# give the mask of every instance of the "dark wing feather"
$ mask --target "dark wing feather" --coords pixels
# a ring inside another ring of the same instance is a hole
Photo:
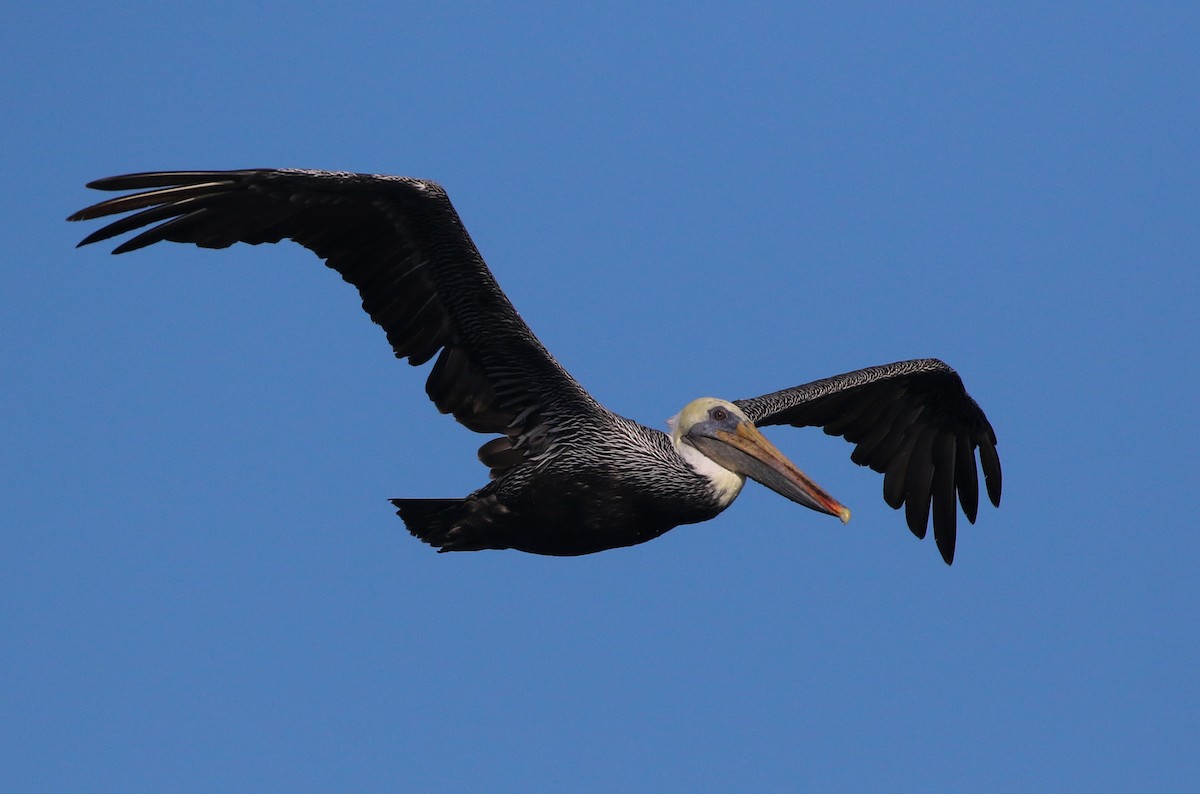
[[[821,426],[828,434],[841,436],[855,445],[851,460],[884,474],[884,499],[893,508],[905,507],[907,525],[919,537],[924,537],[932,507],[935,542],[947,564],[953,561],[956,537],[956,497],[970,523],[976,521],[979,492],[975,453],[978,449],[988,497],[995,506],[1000,504],[1002,478],[995,433],[982,410],[965,390],[958,373],[937,359],[918,359],[859,370],[755,398],[734,401],[756,425]]]
[[[559,419],[602,410],[541,345],[499,288],[443,190],[437,183],[409,178],[321,171],[256,169],[235,171],[155,172],[112,177],[89,183],[93,189],[142,191],[98,203],[72,215],[69,220],[89,220],[133,211],[84,238],[80,246],[144,228],[113,251],[121,254],[165,240],[221,249],[239,241],[256,245],[290,239],[311,250],[360,291],[364,310],[383,328],[396,356],[417,365],[439,356],[427,380],[427,392],[438,408],[474,431],[503,434],[481,448],[481,459],[498,475],[541,450]]]

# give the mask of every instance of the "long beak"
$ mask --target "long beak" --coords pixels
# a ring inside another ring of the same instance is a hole
[[[749,422],[740,422],[734,431],[716,430],[710,438],[694,439],[702,442],[704,453],[728,468],[751,478],[789,499],[816,511],[836,516],[844,523],[849,521],[851,511],[834,499],[811,480],[789,460]]]

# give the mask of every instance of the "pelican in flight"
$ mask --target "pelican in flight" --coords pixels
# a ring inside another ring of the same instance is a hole
[[[410,533],[442,552],[508,548],[546,555],[579,555],[646,542],[677,526],[711,519],[733,503],[748,477],[806,507],[847,520],[850,512],[798,469],[757,429],[763,425],[817,426],[856,445],[850,459],[883,474],[883,498],[893,508],[904,506],[909,530],[923,539],[931,510],[936,544],[947,565],[954,559],[958,505],[973,524],[979,501],[976,449],[990,502],[1000,505],[1001,471],[993,428],[954,370],[937,359],[919,359],[866,368],[749,399],[700,398],[687,404],[664,433],[608,411],[575,381],[541,344],[500,289],[441,186],[421,179],[296,169],[136,173],[96,180],[87,187],[109,191],[138,191],[95,204],[70,216],[73,222],[132,212],[88,235],[81,246],[142,229],[112,251],[116,255],[166,240],[213,248],[293,240],[312,251],[359,291],[365,312],[384,330],[396,356],[416,366],[436,358],[425,387],[435,406],[471,430],[492,436],[479,450],[479,459],[490,469],[491,481],[464,499],[392,499]]]

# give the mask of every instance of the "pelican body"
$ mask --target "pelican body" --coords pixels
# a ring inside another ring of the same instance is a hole
[[[492,478],[465,499],[392,499],[410,533],[442,552],[508,548],[545,555],[579,555],[646,542],[679,525],[709,520],[731,505],[749,477],[801,505],[848,521],[849,511],[808,478],[758,431],[764,425],[818,426],[855,444],[852,460],[884,474],[884,499],[894,508],[905,506],[907,525],[919,538],[925,535],[932,509],[935,541],[947,565],[954,559],[958,507],[974,523],[979,497],[976,451],[991,503],[1000,505],[1001,473],[994,430],[953,369],[937,359],[918,359],[858,370],[759,397],[730,401],[707,397],[688,402],[666,433],[618,415],[598,404],[547,352],[500,290],[443,189],[431,181],[401,177],[290,169],[256,169],[233,171],[146,172],[102,179],[88,184],[95,189],[139,191],[95,204],[69,217],[79,221],[132,212],[85,237],[80,246],[141,229],[112,253],[124,253],[164,240],[214,248],[292,240],[313,251],[359,291],[365,312],[384,330],[396,356],[418,366],[436,358],[425,387],[435,406],[472,430],[492,436],[478,451]]]

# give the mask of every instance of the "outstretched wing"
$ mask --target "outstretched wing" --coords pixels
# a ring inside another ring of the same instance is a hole
[[[967,393],[957,372],[938,359],[918,359],[862,369],[736,403],[756,425],[821,426],[827,434],[841,436],[856,445],[850,459],[884,474],[883,499],[894,509],[906,505],[907,525],[917,537],[924,538],[932,505],[935,542],[948,565],[953,560],[956,538],[956,495],[969,522],[975,523],[979,493],[975,451],[982,466],[988,498],[999,507],[1002,481],[995,434],[983,411]]]
[[[85,220],[132,212],[86,237],[81,246],[144,228],[112,253],[132,251],[160,241],[192,243],[206,248],[224,248],[236,242],[258,244],[290,239],[313,251],[360,292],[364,309],[384,330],[396,356],[418,366],[438,355],[427,381],[427,392],[438,408],[474,431],[503,435],[483,445],[479,457],[498,475],[538,451],[552,433],[556,417],[602,410],[541,345],[500,289],[439,184],[411,178],[291,169],[228,171],[151,172],[112,177],[89,183],[93,189],[143,191],[101,202],[71,215],[70,220]]]

